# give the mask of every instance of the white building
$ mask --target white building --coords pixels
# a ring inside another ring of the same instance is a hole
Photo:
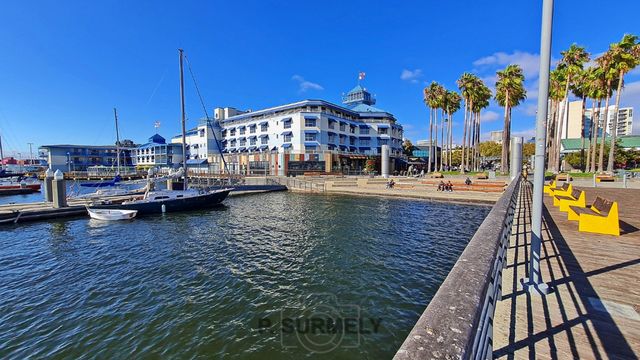
[[[564,123],[561,139],[574,138],[578,138],[582,137],[582,100],[569,102],[569,108],[568,118]],[[633,121],[633,107],[621,107],[618,109],[617,126],[617,136],[627,136],[632,135]],[[589,101],[585,109],[584,137],[591,138],[592,108]],[[615,113],[615,105],[609,105],[608,120],[606,123],[606,133],[610,136],[613,131],[613,125],[616,120]],[[595,111],[599,113],[599,125],[601,128],[605,118],[605,108],[601,107]],[[563,107],[562,103],[558,110],[559,114]],[[601,136],[603,132],[599,132],[598,135]]]
[[[212,172],[220,172],[223,166],[218,145],[231,173],[284,175],[311,172],[356,172],[363,171],[367,158],[380,157],[382,144],[389,145],[392,157],[401,158],[403,130],[392,114],[373,106],[376,101],[367,90],[358,85],[343,98],[343,106],[322,100],[306,100],[256,111],[242,111],[232,108],[215,108],[214,120],[201,122],[198,127],[188,132],[186,141],[189,146],[189,160],[207,159]],[[172,138],[173,143],[181,143],[181,136]],[[219,144],[213,139],[214,131]]]

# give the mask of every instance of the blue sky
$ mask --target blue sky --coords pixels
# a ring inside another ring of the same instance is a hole
[[[359,70],[368,74],[363,84],[378,97],[377,106],[395,114],[411,140],[426,139],[427,112],[421,100],[421,88],[434,79],[455,90],[455,80],[465,71],[474,71],[493,86],[495,71],[511,62],[523,65],[527,79],[528,101],[513,111],[513,133],[530,136],[533,130],[537,82],[541,1],[326,1],[184,1],[180,2],[146,1],[17,1],[4,3],[0,15],[0,126],[6,154],[28,151],[28,141],[37,145],[59,143],[101,144],[114,143],[113,106],[119,110],[122,137],[141,142],[154,133],[154,121],[161,121],[160,133],[165,137],[179,133],[178,48],[183,47],[192,64],[209,111],[220,105],[254,110],[308,98],[339,102],[342,93],[355,86]],[[553,48],[555,58],[573,42],[586,46],[591,53],[600,53],[625,33],[640,34],[640,25],[637,21],[640,5],[636,0],[604,2],[589,0],[585,1],[556,1]],[[640,106],[640,70],[627,77],[627,88],[623,94],[623,105]],[[191,82],[187,77],[187,112],[192,127],[203,114]],[[483,115],[482,133],[502,128],[501,109],[494,104]],[[603,11],[608,14],[606,26],[592,26]],[[461,137],[458,125],[455,138]],[[616,7],[626,9],[617,14]]]

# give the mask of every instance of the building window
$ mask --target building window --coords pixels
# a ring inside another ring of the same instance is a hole
[[[350,139],[350,145],[353,145],[351,146],[355,145],[356,141],[356,139],[352,137]]]
[[[379,139],[378,141],[379,145],[388,145],[388,139]]]
[[[345,131],[346,129],[346,123],[342,123],[341,121],[340,126],[340,131]]]
[[[370,140],[366,139],[361,139],[360,142],[360,146],[369,146],[370,144]]]
[[[250,125],[250,133],[256,133],[256,125],[252,125],[251,127]]]
[[[328,137],[328,142],[331,143],[335,143],[335,135],[333,134],[329,134]]]
[[[316,141],[317,139],[317,134],[313,133],[306,133],[305,136],[305,141]]]
[[[235,147],[236,145],[236,140],[232,140],[231,142],[230,140],[230,147]]]
[[[240,127],[239,133],[240,135],[244,135],[246,132],[246,130],[243,126],[241,129]]]
[[[224,138],[225,136],[226,138],[227,132],[226,130],[222,130],[221,132],[221,136]]]
[[[357,128],[353,125],[351,125],[350,128],[350,133],[355,134],[355,129]]]
[[[360,128],[360,134],[369,134],[369,129],[368,127],[366,128]]]
[[[199,132],[199,136],[201,137],[204,137],[205,135],[205,130],[201,129]]]
[[[328,128],[331,129],[335,129],[335,122],[330,120],[328,123]]]
[[[285,120],[287,121],[283,121],[283,125],[285,129],[287,129],[291,128],[291,122],[292,124],[291,120]]]
[[[255,146],[256,144],[256,138],[250,138],[250,145]]]
[[[286,134],[284,135],[283,136],[283,141],[286,142],[291,142],[292,136],[291,134]]]
[[[240,140],[239,142],[239,146],[241,146],[241,147],[246,145],[246,140],[242,139],[244,140]]]
[[[261,132],[264,132],[268,130],[268,124],[266,123],[264,124],[262,124],[261,127]]]
[[[379,128],[378,130],[378,134],[388,134],[388,129],[386,128]]]
[[[305,127],[316,127],[316,119],[307,119],[309,118],[305,119]]]
[[[317,146],[305,146],[305,153],[315,153],[317,150]]]
[[[341,136],[340,135],[339,143],[341,144],[345,144],[345,137]]]
[[[264,145],[268,144],[268,139],[269,141],[268,137],[262,137],[261,140],[261,144]]]
[[[235,129],[231,129],[230,131],[229,129],[229,135],[231,136],[235,136],[236,132],[236,131]]]

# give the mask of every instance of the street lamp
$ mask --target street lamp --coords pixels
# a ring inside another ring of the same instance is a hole
[[[70,156],[70,152],[68,152],[66,153],[67,157],[68,172],[71,173],[71,165]]]

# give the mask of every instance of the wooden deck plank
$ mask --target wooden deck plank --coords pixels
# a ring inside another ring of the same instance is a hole
[[[529,253],[531,188],[524,186],[517,212],[508,254],[508,264],[503,274],[503,300],[498,303],[494,325],[494,357],[510,359],[574,359],[637,359],[640,355],[640,320],[634,316],[640,317],[640,223],[640,214],[637,210],[640,199],[640,190],[599,188],[586,189],[588,203],[600,196],[619,202],[621,226],[623,234],[619,237],[578,232],[578,223],[566,220],[566,214],[552,206],[552,199],[545,195],[545,210],[543,222],[543,248],[541,264],[542,279],[553,287],[553,292],[544,297],[523,293],[519,281],[527,275]],[[602,301],[614,307],[603,312],[597,301]]]

